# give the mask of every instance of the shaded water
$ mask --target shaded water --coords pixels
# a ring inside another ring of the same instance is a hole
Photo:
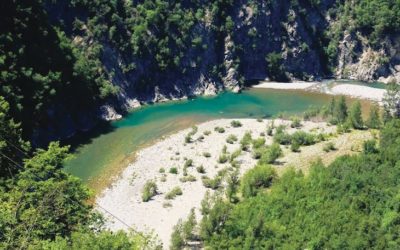
[[[256,118],[272,116],[282,112],[289,114],[301,113],[311,106],[320,106],[328,103],[331,97],[325,94],[300,91],[286,90],[254,89],[249,89],[237,94],[227,92],[213,97],[201,97],[191,100],[179,101],[145,106],[130,113],[124,119],[112,123],[106,129],[102,128],[99,134],[87,141],[81,138],[84,144],[77,149],[75,158],[67,162],[66,170],[79,177],[93,188],[98,190],[109,184],[116,175],[134,159],[135,152],[142,147],[151,143],[164,136],[204,121],[221,118],[247,118],[252,117]]]

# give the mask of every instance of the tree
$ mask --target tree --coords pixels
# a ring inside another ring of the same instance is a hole
[[[380,128],[382,124],[380,117],[379,111],[379,107],[376,105],[372,105],[369,112],[369,116],[367,121],[366,124],[369,128],[376,129]]]
[[[288,81],[283,64],[283,59],[281,54],[277,52],[271,52],[273,53],[269,53],[266,57],[267,67],[267,71],[271,80],[282,81]]]
[[[348,115],[347,110],[347,106],[346,101],[344,96],[340,96],[340,97],[335,107],[334,112],[333,118],[336,123],[344,123],[346,120]]]
[[[30,147],[28,142],[23,141],[21,135],[22,131],[19,124],[14,122],[14,120],[10,117],[9,112],[10,107],[8,102],[6,102],[4,98],[0,95],[0,178],[7,178],[11,177],[15,174],[20,171],[19,167],[15,164],[21,164],[21,160],[28,151]]]
[[[0,233],[5,240],[1,239],[1,247],[25,249],[33,239],[54,240],[56,236],[65,237],[69,237],[73,230],[83,226],[95,225],[97,216],[91,210],[91,206],[86,203],[90,195],[89,190],[83,186],[79,179],[70,175],[63,171],[63,162],[68,156],[68,147],[60,147],[58,143],[51,143],[47,150],[40,149],[36,151],[33,157],[25,161],[24,168],[15,178],[15,184],[9,187],[10,190],[6,193],[1,194],[0,199],[0,207],[11,213],[11,217],[0,217],[0,224],[5,226]]]
[[[257,193],[263,188],[269,188],[277,176],[275,170],[271,166],[265,165],[258,165],[246,172],[244,176],[242,177],[240,191],[241,189],[242,196],[246,198],[257,195]]]
[[[359,101],[357,101],[353,103],[350,109],[349,116],[348,118],[350,123],[353,128],[358,129],[362,129],[364,125],[362,114],[361,105]]]
[[[386,117],[385,122],[389,119],[394,118],[400,118],[400,85],[398,85],[395,81],[391,81],[393,82],[388,83],[385,94],[383,100],[385,116]]]

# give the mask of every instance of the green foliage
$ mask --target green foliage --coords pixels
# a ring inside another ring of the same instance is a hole
[[[206,171],[203,165],[200,166],[196,168],[196,169],[198,173],[204,174]]]
[[[265,145],[265,138],[261,137],[260,138],[252,140],[253,149],[257,149],[260,148]]]
[[[227,162],[228,160],[228,155],[224,153],[223,153],[219,156],[218,161],[218,163],[222,164]]]
[[[174,174],[178,174],[178,169],[176,167],[172,167],[169,169],[169,173]]]
[[[283,59],[281,54],[277,52],[272,52],[267,55],[265,61],[266,59],[267,65],[267,71],[271,80],[282,81],[287,81],[287,77],[285,71],[283,63]]]
[[[19,124],[15,122],[9,113],[10,107],[3,97],[0,96],[0,178],[7,178],[11,177],[19,171],[18,167],[15,166],[15,163],[21,163],[20,157],[21,155],[21,150],[24,152],[28,152],[30,148],[29,143],[23,141],[22,136],[22,132]]]
[[[231,126],[235,128],[240,127],[242,126],[241,122],[236,120],[234,120],[231,122]]]
[[[262,189],[270,187],[272,183],[277,177],[276,172],[271,166],[265,165],[258,165],[245,173],[241,180],[241,184],[240,189],[243,197],[247,198],[252,196],[256,196]]]
[[[226,130],[222,127],[218,127],[218,126],[214,128],[215,131],[219,133],[224,133],[225,131]]]
[[[195,216],[194,209],[191,209],[190,213],[186,221],[183,222],[180,220],[177,225],[174,226],[174,228],[173,232],[171,236],[171,242],[170,249],[173,250],[178,250],[183,249],[186,244],[187,246],[187,244],[189,240],[193,240],[195,238],[194,231],[197,224]]]
[[[205,243],[205,248],[216,249],[282,249],[286,248],[301,249],[385,249],[398,248],[400,241],[396,234],[400,229],[399,191],[400,183],[399,153],[400,143],[399,121],[395,120],[385,125],[382,131],[380,150],[376,150],[374,142],[367,142],[363,154],[351,156],[340,157],[327,167],[319,163],[313,165],[307,176],[290,168],[278,180],[274,181],[268,192],[247,192],[250,194],[236,204],[221,201],[215,202],[201,223],[201,235]],[[243,185],[246,174],[241,181]],[[268,174],[258,174],[263,177]]]
[[[357,101],[352,104],[352,105],[349,112],[349,116],[348,118],[351,125],[354,129],[363,129],[364,125],[362,114],[361,105],[359,101]]]
[[[263,153],[260,158],[259,163],[262,164],[271,164],[275,163],[277,159],[283,155],[282,149],[280,148],[279,144],[275,143],[273,143],[267,150],[263,151]]]
[[[293,128],[300,128],[302,126],[301,121],[298,117],[293,117],[291,120],[291,125],[289,125]]]
[[[297,141],[293,141],[295,142],[292,142],[291,147],[291,151],[294,152],[300,152],[300,145]]]
[[[67,112],[73,118],[83,110],[93,110],[94,105],[103,102],[103,99],[116,93],[116,89],[106,78],[103,70],[99,63],[100,48],[94,43],[93,48],[85,50],[73,43],[63,32],[49,24],[47,15],[41,1],[36,0],[23,2],[5,4],[1,9],[0,22],[5,25],[0,26],[0,79],[1,86],[0,93],[10,105],[10,113],[16,122],[21,122],[21,126],[25,136],[30,135],[35,128],[46,126],[51,121]],[[62,108],[55,108],[61,104]]]
[[[347,106],[345,97],[344,96],[340,96],[338,101],[336,103],[333,112],[333,124],[339,123],[341,124],[345,122],[348,116]]]
[[[336,150],[335,144],[333,142],[329,142],[325,144],[323,148],[324,151],[327,152],[333,151]]]
[[[211,179],[207,177],[204,177],[202,180],[203,184],[206,188],[210,188],[214,190],[218,189],[220,186],[222,181],[222,177],[219,175],[218,175]]]
[[[248,151],[251,143],[252,141],[252,137],[250,132],[246,132],[244,136],[243,137],[240,142],[241,148],[244,151]]]
[[[386,92],[383,99],[384,108],[384,112],[385,122],[393,118],[400,118],[400,85],[395,82],[389,82],[386,88]]]
[[[62,163],[68,156],[68,147],[60,147],[58,143],[51,143],[47,150],[40,149],[36,151],[33,157],[24,161],[23,169],[14,177],[14,181],[6,186],[2,184],[1,189],[3,190],[0,196],[0,248],[6,248],[10,249],[21,248],[27,248],[30,241],[35,240],[54,240],[55,235],[62,237],[69,237],[74,229],[80,227],[86,227],[96,222],[95,217],[91,210],[91,206],[87,205],[86,201],[89,197],[89,192],[87,188],[82,185],[79,179],[64,172]],[[27,227],[32,229],[27,231]]]
[[[155,181],[150,180],[145,183],[145,184],[142,191],[142,200],[143,202],[147,202],[151,200],[151,198],[157,195],[158,189],[156,184]]]
[[[234,144],[238,139],[235,135],[232,134],[228,136],[226,140],[226,142],[230,144]]]
[[[187,159],[184,164],[184,168],[191,167],[193,166],[193,160],[191,159]]]
[[[211,157],[211,154],[208,152],[204,152],[203,155],[204,157],[209,158]]]
[[[378,129],[381,127],[382,123],[380,118],[379,107],[376,105],[372,105],[370,109],[369,116],[367,121],[366,124],[369,127],[367,128]]]
[[[174,187],[173,189],[166,194],[165,195],[165,199],[169,199],[169,200],[173,199],[177,196],[182,195],[183,193],[180,187]]]

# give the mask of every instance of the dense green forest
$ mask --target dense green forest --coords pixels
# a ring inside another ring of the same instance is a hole
[[[251,170],[243,177],[241,189],[242,197],[239,202],[233,203],[220,197],[211,202],[213,208],[207,211],[201,225],[201,236],[210,249],[318,249],[397,249],[400,244],[399,230],[400,224],[399,190],[400,162],[399,154],[400,144],[400,120],[394,119],[387,123],[381,131],[378,146],[375,140],[365,142],[363,151],[360,155],[340,157],[327,167],[319,162],[314,163],[307,175],[293,169],[288,170],[281,177],[277,178],[274,170],[261,165]]]
[[[224,66],[224,38],[230,35],[234,37],[238,28],[235,7],[247,2],[252,5],[256,17],[259,9],[287,9],[287,5],[304,13],[301,18],[306,18],[306,10],[328,13],[335,21],[325,32],[310,43],[334,67],[338,51],[337,46],[345,31],[360,32],[370,38],[371,46],[380,48],[380,39],[400,31],[400,1],[394,0],[325,1],[321,0],[287,1],[282,8],[279,1],[239,1],[229,0],[207,1],[200,0],[180,1],[75,0],[71,1],[5,0],[0,3],[0,249],[139,249],[156,247],[151,237],[134,232],[111,233],[102,229],[102,218],[88,202],[93,194],[76,178],[63,171],[64,160],[69,157],[69,148],[51,140],[68,137],[77,130],[70,127],[86,126],[97,119],[97,110],[100,105],[114,101],[121,91],[115,80],[117,74],[132,75],[136,91],[147,92],[160,79],[169,78],[154,72],[171,72],[179,78],[198,73],[197,68],[203,68],[208,77],[221,81],[226,70]],[[400,215],[399,199],[400,151],[400,123],[396,113],[394,118],[386,117],[379,141],[366,143],[362,155],[342,157],[327,167],[316,162],[308,176],[291,170],[279,178],[274,178],[270,190],[259,189],[242,199],[220,200],[206,215],[202,225],[201,235],[206,245],[212,248],[356,248],[398,248]],[[262,70],[279,79],[286,77],[287,66],[279,49],[273,47],[266,53],[260,53]],[[246,65],[239,56],[248,53],[246,46],[235,44],[233,62],[239,73]],[[115,68],[107,66],[104,59],[106,50],[121,54],[121,63]],[[256,29],[247,29],[246,33],[254,50],[262,40]],[[43,137],[48,145],[43,149],[37,149],[37,141]],[[308,55],[309,44],[303,43],[303,53]],[[354,118],[352,126],[362,125]],[[349,112],[358,114],[358,107]],[[57,130],[66,131],[62,135]]]

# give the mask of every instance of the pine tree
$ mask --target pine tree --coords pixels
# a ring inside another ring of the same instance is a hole
[[[362,129],[364,125],[363,119],[362,118],[362,114],[361,105],[359,101],[357,101],[352,104],[349,114],[349,121],[352,127],[356,129]]]
[[[333,118],[335,119],[337,123],[343,123],[346,121],[348,114],[346,101],[344,96],[341,96],[335,106]]]
[[[372,105],[370,109],[369,116],[369,117],[366,124],[369,128],[376,129],[380,128],[382,124],[379,113],[379,109],[377,105]]]

